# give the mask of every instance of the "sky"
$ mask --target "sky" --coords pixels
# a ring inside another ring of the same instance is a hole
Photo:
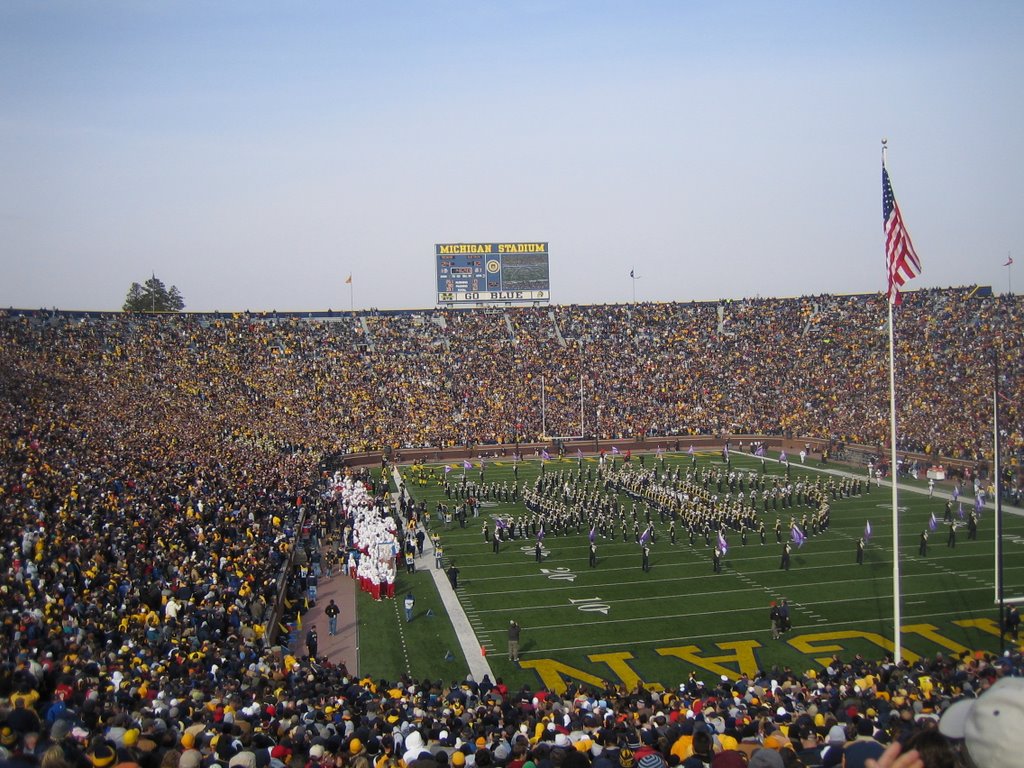
[[[0,14],[0,307],[120,310],[130,285],[154,275],[180,290],[190,311],[426,308],[436,305],[435,242],[548,241],[552,304],[670,301],[884,291],[886,276],[881,214],[881,140],[888,139],[887,168],[923,271],[907,288],[990,285],[999,293],[1018,289],[1007,256],[1024,266],[1024,45],[1024,2],[815,2],[536,0],[281,1],[3,0]]]

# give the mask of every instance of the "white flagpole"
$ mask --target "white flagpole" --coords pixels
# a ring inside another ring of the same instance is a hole
[[[888,297],[889,376],[890,396],[890,437],[891,449],[890,468],[892,483],[892,519],[893,541],[893,611],[894,633],[894,662],[899,665],[902,656],[901,639],[901,601],[900,578],[898,495],[895,386],[894,322],[893,303],[891,297]],[[882,140],[882,163],[885,168],[886,140]]]
[[[581,424],[581,430],[580,437],[583,438],[585,434],[584,424],[585,426],[584,401],[584,390],[583,375],[581,371],[580,376],[580,402]]]
[[[544,375],[541,375],[541,394],[542,416],[542,438],[546,439],[546,420],[545,397]]]

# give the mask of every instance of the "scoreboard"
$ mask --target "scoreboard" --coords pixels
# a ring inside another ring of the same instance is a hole
[[[550,297],[549,282],[548,242],[502,242],[498,243],[452,243],[435,245],[437,304],[531,302],[548,301]]]

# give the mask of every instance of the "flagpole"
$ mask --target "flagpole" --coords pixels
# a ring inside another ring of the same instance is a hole
[[[899,535],[896,423],[894,331],[894,317],[892,296],[887,298],[888,310],[889,372],[890,404],[890,436],[891,450],[890,469],[892,480],[892,518],[893,540],[893,610],[894,632],[894,660],[897,665],[901,662],[901,613]],[[887,139],[882,139],[882,164],[884,170],[885,166]]]
[[[998,401],[999,375],[998,351],[993,351],[994,380],[993,385],[993,459],[995,535],[994,551],[995,561],[995,601],[998,606],[998,614],[997,623],[1001,627],[1000,638],[1000,653],[1005,650],[1006,627],[1004,621],[1003,557],[1002,546],[1002,518],[1000,484],[1001,477],[1000,460],[1000,446]]]
[[[581,424],[581,430],[580,437],[583,438],[585,434],[584,426],[585,422],[584,405],[584,390],[583,375],[581,370],[580,377],[580,402]]]
[[[1012,297],[1012,269],[1013,261],[1011,252],[1008,251],[1008,259],[1005,265],[1008,270],[1008,292]]]
[[[544,376],[542,374],[541,379],[541,395],[542,417],[542,438],[546,439],[546,419],[545,396]]]

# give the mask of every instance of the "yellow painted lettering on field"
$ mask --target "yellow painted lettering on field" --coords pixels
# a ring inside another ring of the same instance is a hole
[[[552,691],[561,694],[567,690],[566,679],[573,679],[592,686],[601,687],[605,681],[598,677],[553,659],[536,659],[538,660],[521,661],[520,666],[524,669],[533,669],[537,674],[545,687]]]
[[[618,677],[627,688],[633,688],[641,679],[631,667],[625,661],[635,658],[631,652],[616,652],[614,653],[609,653],[589,655],[588,659],[593,662],[607,664],[613,674]]]
[[[689,663],[718,675],[725,675],[732,679],[737,679],[744,672],[750,675],[755,675],[759,667],[754,653],[755,649],[761,647],[761,643],[755,640],[735,641],[715,644],[722,651],[733,651],[733,654],[716,656],[701,656],[701,647],[694,645],[655,649],[660,656],[675,656]],[[735,664],[735,668],[727,667],[722,665],[730,662]]]
[[[973,619],[956,620],[952,622],[956,625],[967,628],[974,628],[991,635],[998,637],[1000,636],[1000,631],[999,624],[994,620],[987,618]]]
[[[929,624],[917,624],[913,625],[902,625],[901,629],[904,634],[913,634],[918,635],[926,639],[955,653],[961,653],[970,649],[956,641],[939,634],[936,626]]]
[[[795,649],[807,655],[812,655],[816,653],[836,653],[845,650],[845,646],[838,644],[818,645],[818,643],[826,643],[833,641],[856,639],[865,640],[891,652],[895,650],[894,642],[876,633],[854,630],[808,634],[793,637],[787,642]],[[918,660],[920,656],[902,647],[902,656],[912,663]],[[814,659],[825,667],[831,662],[831,656],[825,656]]]

